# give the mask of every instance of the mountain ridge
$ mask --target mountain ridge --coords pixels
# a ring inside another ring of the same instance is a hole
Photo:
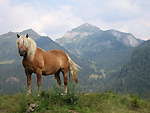
[[[138,46],[143,41],[139,39],[137,39],[130,33],[125,33],[115,30],[109,30],[103,31],[99,28],[94,26],[94,28],[97,30],[93,31],[93,25],[92,25],[92,30],[90,30],[91,28],[91,27],[87,27],[88,25],[91,26],[91,25],[86,23],[87,24],[82,24],[82,25],[69,31],[71,36],[74,36],[70,38],[66,37],[67,32],[62,38],[56,40],[57,43],[61,45],[67,50],[72,53],[88,59],[92,62],[96,62],[94,65],[100,70],[107,70],[107,72],[112,71],[110,70],[115,70],[121,66],[125,65],[124,64],[128,59],[129,58],[134,47]],[[82,34],[74,34],[74,29],[76,29],[76,31],[80,31],[77,29],[81,27],[86,29],[86,31],[91,31],[93,32],[82,32]]]
[[[67,32],[62,38],[56,39],[57,44],[58,43],[62,46],[64,46],[69,43],[73,43],[82,41],[82,40],[87,38],[89,36],[94,37],[93,35],[97,33],[100,35],[100,33],[103,34],[105,33],[111,36],[113,36],[122,43],[127,46],[135,47],[139,45],[142,41],[143,40],[137,39],[130,33],[125,33],[115,30],[109,30],[103,31],[99,28],[90,24],[86,23],[79,26],[80,27],[75,28],[70,31]],[[84,29],[86,30],[81,30]]]
[[[0,82],[0,93],[13,92],[13,91],[18,92],[18,90],[22,89],[25,84],[26,86],[26,77],[24,73],[24,70],[21,63],[21,58],[17,56],[17,52],[16,41],[17,39],[16,34],[19,33],[19,35],[25,35],[28,33],[30,38],[34,39],[38,46],[43,49],[47,51],[53,49],[61,49],[67,53],[71,58],[76,63],[82,67],[79,71],[78,76],[79,80],[79,84],[85,92],[93,92],[91,91],[102,92],[108,90],[107,87],[109,81],[111,81],[109,85],[112,85],[113,87],[117,87],[117,85],[113,83],[113,78],[118,79],[115,75],[117,71],[122,69],[122,68],[130,59],[134,50],[136,49],[137,45],[141,44],[141,47],[143,41],[134,37],[131,33],[124,33],[119,31],[113,30],[109,30],[103,31],[97,27],[94,27],[90,25],[88,26],[91,30],[85,28],[88,24],[86,23],[76,28],[72,31],[69,32],[72,37],[65,38],[65,37],[59,40],[64,45],[61,46],[48,37],[41,36],[31,29],[26,30],[21,32],[14,32],[16,33],[10,32],[6,33],[4,37],[0,34],[0,48],[1,46],[0,55],[0,77],[1,75]],[[45,77],[43,77],[42,85],[44,88],[51,87],[46,84],[50,84],[48,79]],[[32,84],[36,85],[36,79],[34,76]],[[55,81],[53,76],[51,81]],[[3,92],[4,89],[7,89],[7,91]],[[129,39],[133,39],[133,41],[127,40]],[[73,36],[71,33],[75,33]],[[146,45],[149,46],[149,44]]]

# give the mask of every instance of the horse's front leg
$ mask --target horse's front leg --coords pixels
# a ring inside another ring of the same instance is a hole
[[[25,73],[27,77],[27,92],[26,96],[29,96],[31,93],[31,74],[33,73],[29,73],[28,70],[25,69]]]
[[[36,72],[37,76],[37,80],[38,90],[38,96],[40,96],[41,88],[41,82],[42,70],[41,69],[37,69]]]

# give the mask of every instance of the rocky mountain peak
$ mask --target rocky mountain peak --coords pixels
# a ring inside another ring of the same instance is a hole
[[[135,47],[139,45],[142,41],[141,41],[137,39],[130,33],[125,33],[114,30],[110,30],[111,34],[115,37],[116,37],[117,40],[123,43],[127,46]]]
[[[73,33],[74,32],[86,33],[84,32],[88,33],[92,33],[100,30],[101,29],[93,25],[86,23],[84,24],[83,24],[79,26],[76,28],[72,29]]]
[[[96,43],[103,43],[103,40],[105,40],[104,43],[107,39],[109,43],[110,42],[112,41],[111,37],[114,37],[114,40],[118,41],[121,44],[128,47],[135,47],[139,45],[142,41],[142,40],[137,39],[130,33],[126,33],[111,29],[111,30],[102,31],[101,29],[93,25],[86,23],[81,25],[76,28],[72,29],[72,30],[67,32],[62,38],[56,40],[56,42],[63,46],[64,44],[73,43],[84,43],[81,41],[89,37],[92,37],[89,41],[92,40],[90,41],[96,40]],[[88,43],[90,42],[86,42]]]
[[[101,30],[97,27],[87,23],[83,24],[79,26],[76,28],[72,29],[72,30],[67,32],[64,36],[66,38],[73,38],[77,36],[81,36],[79,37],[82,38],[89,35],[90,34],[94,33],[95,32],[99,31]]]

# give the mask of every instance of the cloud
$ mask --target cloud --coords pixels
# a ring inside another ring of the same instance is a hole
[[[150,35],[148,31],[149,28],[150,30],[150,17],[149,13],[150,7],[147,7],[150,5],[150,1],[146,0],[147,1],[135,0],[104,0],[106,1],[98,0],[94,0],[87,3],[86,4],[85,0],[82,0],[82,2],[80,2],[80,6],[82,6],[82,11],[78,14],[77,15],[79,16],[84,15],[84,20],[88,20],[90,23],[100,27],[102,30],[115,29],[120,31],[127,32],[131,33],[138,38],[145,39],[143,40],[150,39]],[[81,9],[77,9],[80,10],[81,10]],[[78,10],[77,12],[79,12]]]
[[[59,38],[62,37],[67,30],[71,29],[77,25],[79,25],[83,23],[82,19],[80,19],[80,18],[73,15],[71,11],[71,7],[69,6],[61,6],[59,10],[56,10],[52,9],[44,15],[37,19],[32,23],[32,27],[36,29],[38,31],[43,31],[47,33],[47,35],[52,36],[54,38],[58,38],[59,35]],[[63,32],[63,35],[62,34]]]
[[[57,9],[51,8],[53,7],[46,8],[42,7],[41,9],[41,5],[40,3],[36,3],[36,6],[32,6],[34,5],[28,2],[24,2],[17,5],[11,5],[11,3],[9,2],[3,2],[5,3],[1,3],[3,7],[0,8],[1,9],[0,12],[1,16],[0,23],[2,26],[0,26],[1,31],[0,32],[1,34],[7,31],[22,31],[26,29],[31,28],[35,30],[37,32],[42,35],[47,35],[54,39],[59,38],[63,36],[67,30],[71,29],[83,23],[82,19],[73,15],[71,10],[71,6],[62,5]],[[4,12],[6,13],[3,13]]]
[[[32,1],[28,0],[24,1],[20,0],[0,0],[0,17],[1,15],[0,22],[0,35],[9,31],[22,31],[26,29],[32,28],[38,33],[42,35],[47,35],[53,39],[59,38],[63,36],[67,31],[72,29],[82,24],[87,22],[99,27],[103,30],[114,29],[125,32],[131,33],[138,38],[145,39],[150,39],[150,34],[148,30],[150,29],[150,17],[149,13],[150,9],[150,1],[148,0],[107,0],[81,0],[73,1],[63,0],[58,2],[50,1],[34,0]]]
[[[4,6],[6,4],[10,3],[10,0],[1,0],[0,2],[0,6]]]
[[[0,29],[2,30],[1,32],[9,30],[16,31],[14,30],[19,30],[19,31],[26,28],[29,28],[31,23],[37,18],[38,14],[36,10],[31,6],[32,5],[28,3],[24,3],[20,5],[11,6],[11,2],[6,2],[5,4],[1,5],[0,10],[1,19],[0,20],[0,25],[1,23]]]

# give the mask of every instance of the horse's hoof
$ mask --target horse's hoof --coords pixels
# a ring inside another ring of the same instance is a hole
[[[37,97],[40,97],[40,94],[38,94]]]
[[[29,97],[30,95],[31,94],[26,94],[26,97]]]
[[[26,97],[30,96],[30,93],[28,93],[27,92]]]

